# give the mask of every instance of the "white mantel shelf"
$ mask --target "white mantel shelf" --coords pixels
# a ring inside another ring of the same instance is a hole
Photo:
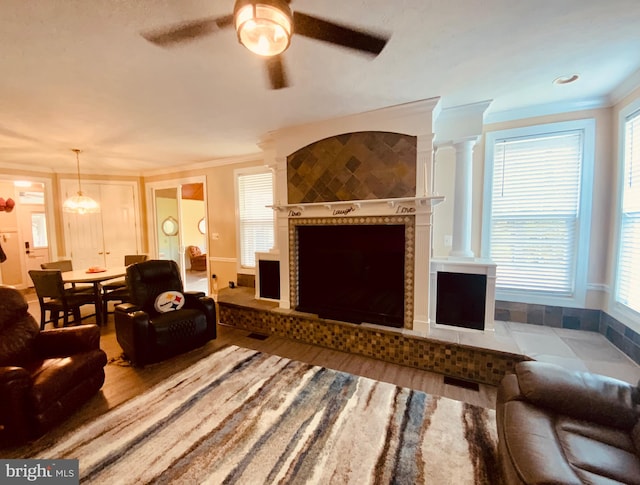
[[[279,204],[266,206],[280,212],[285,211],[289,212],[289,217],[297,217],[310,215],[313,213],[328,211],[333,215],[346,215],[353,213],[362,209],[365,212],[391,214],[409,214],[417,212],[419,208],[430,209],[444,200],[444,196],[425,196],[421,197],[410,197],[379,199],[354,200],[311,203],[287,204]]]

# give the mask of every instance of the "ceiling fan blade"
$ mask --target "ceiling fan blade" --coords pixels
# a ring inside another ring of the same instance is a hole
[[[145,39],[152,43],[162,47],[169,47],[175,44],[195,40],[210,34],[218,30],[233,24],[233,15],[228,15],[222,17],[201,19],[193,21],[183,22],[167,27],[146,32],[141,34]]]
[[[294,11],[293,14],[294,33],[311,38],[322,41],[371,54],[378,55],[386,45],[388,38],[378,35],[359,30],[316,17]]]
[[[281,56],[277,55],[266,59],[266,65],[270,83],[272,90],[281,89],[289,86],[283,64]]]

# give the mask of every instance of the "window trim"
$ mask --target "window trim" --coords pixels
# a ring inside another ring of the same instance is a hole
[[[234,170],[234,194],[235,212],[236,234],[236,269],[238,274],[243,274],[256,275],[256,267],[242,266],[242,250],[240,217],[239,202],[239,176],[270,173],[272,178],[272,197],[275,202],[275,179],[273,170],[266,166],[256,166],[252,167],[240,168]],[[274,214],[273,220],[274,242],[276,237],[276,219]]]
[[[590,118],[561,122],[550,123],[493,131],[485,133],[485,157],[481,247],[482,258],[490,259],[490,248],[493,182],[493,164],[495,144],[497,140],[548,134],[553,132],[582,130],[584,134],[583,158],[581,169],[580,203],[578,209],[578,223],[576,241],[574,285],[574,294],[569,296],[562,296],[549,293],[536,293],[520,290],[496,289],[496,299],[500,300],[536,304],[584,307],[586,300],[589,259],[594,165],[595,155],[595,119]]]
[[[618,151],[615,161],[616,181],[615,179],[616,196],[613,202],[613,215],[614,225],[613,230],[611,258],[610,262],[611,290],[609,294],[608,313],[613,317],[636,332],[640,332],[640,313],[617,301],[616,296],[618,288],[618,262],[620,254],[620,244],[622,224],[622,213],[624,178],[624,165],[626,134],[625,124],[627,117],[640,109],[640,97],[628,104],[619,111],[617,123],[618,133],[617,141]]]

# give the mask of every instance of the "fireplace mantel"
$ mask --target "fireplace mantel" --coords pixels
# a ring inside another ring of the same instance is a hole
[[[296,251],[295,226],[299,224],[389,224],[410,224],[412,262],[407,269],[405,329],[428,333],[429,268],[431,245],[431,223],[433,210],[444,198],[431,192],[432,182],[434,123],[440,109],[438,97],[343,117],[315,122],[308,125],[286,128],[269,133],[260,144],[265,154],[265,165],[273,168],[275,177],[274,205],[276,232],[272,254],[278,254],[280,277],[280,309],[289,310],[296,307]],[[372,133],[373,138],[361,137],[360,133]],[[309,154],[300,152],[311,146]],[[372,171],[368,175],[362,167]],[[385,162],[387,154],[391,164]]]
[[[422,197],[409,197],[385,199],[354,200],[311,203],[287,204],[267,206],[279,212],[286,212],[286,216],[291,218],[300,217],[331,217],[350,216],[401,215],[414,214],[423,210],[431,211],[430,209],[444,200],[444,196],[424,196]]]

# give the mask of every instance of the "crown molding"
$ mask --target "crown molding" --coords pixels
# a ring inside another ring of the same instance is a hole
[[[609,95],[609,101],[611,105],[615,105],[621,102],[625,98],[631,94],[636,90],[640,88],[640,69],[639,69],[633,73],[622,81]]]
[[[551,103],[520,108],[490,113],[487,113],[484,120],[485,124],[489,124],[512,121],[543,116],[594,109],[606,108],[612,106],[607,96],[598,97],[562,102]]]

